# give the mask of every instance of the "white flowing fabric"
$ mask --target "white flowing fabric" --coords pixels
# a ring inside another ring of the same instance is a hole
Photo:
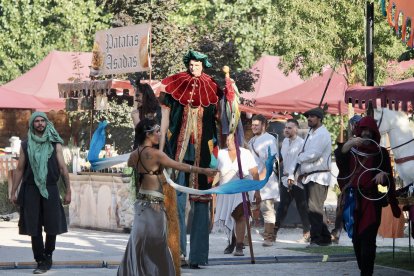
[[[242,196],[241,192],[236,194],[218,194],[216,200],[216,212],[214,218],[214,226],[213,230],[218,232],[223,231],[230,237],[235,222],[231,214],[239,204],[243,202]],[[231,160],[227,149],[219,150],[218,157],[218,168],[220,172],[220,185],[225,185],[232,180],[239,179],[237,158],[233,161]],[[240,155],[244,178],[250,178],[249,170],[257,166],[253,156],[248,149],[240,148]],[[249,199],[253,200],[254,191],[249,191]]]

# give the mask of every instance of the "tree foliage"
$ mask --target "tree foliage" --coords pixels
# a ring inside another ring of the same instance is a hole
[[[101,8],[96,6],[95,0],[66,0],[62,1],[48,0],[2,0],[0,3],[0,66],[2,69],[0,72],[0,83],[5,83],[17,77],[32,68],[52,50],[73,51],[91,51],[95,33],[97,29],[104,29],[108,25],[111,15],[105,14]]]
[[[92,117],[90,112],[77,112],[79,111],[68,112],[69,116],[69,119],[72,129],[77,130],[72,134],[75,141],[78,141],[77,146],[85,149],[89,148],[91,125],[94,132],[100,120],[104,119],[108,121],[108,125],[106,129],[107,133],[108,133],[106,143],[113,145],[120,155],[121,154],[132,151],[134,129],[130,113],[131,108],[128,105],[128,101],[123,101],[120,103],[116,100],[108,102],[108,109],[101,111],[93,111]]]
[[[186,70],[182,61],[183,55],[190,49],[198,50],[208,55],[214,67],[205,71],[218,81],[223,80],[222,66],[227,65],[234,70],[231,75],[236,81],[240,90],[249,91],[252,87],[254,76],[246,70],[241,70],[243,59],[241,58],[233,40],[228,38],[225,31],[230,28],[229,23],[217,24],[213,22],[215,31],[213,32],[203,24],[178,24],[176,20],[178,12],[183,5],[182,1],[175,0],[153,1],[142,1],[115,0],[113,1],[106,1],[106,8],[116,15],[117,24],[122,25],[137,24],[150,22],[152,26],[152,79],[162,79],[169,75]]]
[[[313,0],[304,5],[299,1],[293,0],[277,6],[279,15],[288,15],[278,19],[277,26],[284,33],[290,31],[290,35],[279,41],[276,49],[283,57],[286,67],[290,69],[299,69],[300,74],[306,77],[318,72],[326,65],[341,67],[345,65],[349,83],[365,83],[365,9],[366,1],[359,0],[351,1],[338,0],[334,1]],[[391,31],[385,19],[381,13],[379,5],[375,5],[374,32],[375,78],[376,85],[383,83],[387,74],[386,69],[389,61],[397,59],[404,52],[406,48]]]
[[[276,15],[275,10],[274,1],[268,0],[257,1],[253,0],[232,0],[234,1],[220,0],[211,1],[207,0],[194,1],[188,0],[181,0],[180,9],[173,19],[178,24],[204,26],[207,33],[217,33],[219,30],[226,41],[232,41],[237,51],[237,62],[239,65],[238,70],[248,68],[252,65],[254,61],[264,53],[273,53],[272,46],[278,37],[273,23]]]
[[[365,9],[366,1],[360,0],[336,0],[332,1],[318,0],[313,0],[305,2],[298,0],[265,0],[261,1],[247,0],[235,0],[231,1],[221,0],[202,0],[195,2],[188,0],[181,0],[180,12],[174,17],[175,21],[183,25],[204,25],[213,33],[217,24],[227,24],[223,31],[229,40],[235,41],[235,46],[240,57],[241,70],[249,67],[261,55],[265,53],[282,57],[282,66],[286,72],[297,70],[304,79],[322,71],[327,65],[346,68],[346,73],[349,83],[364,83],[365,75],[365,43],[364,39],[365,27]],[[375,76],[376,84],[382,84],[387,76],[386,66],[390,60],[397,60],[403,54],[407,56],[407,49],[392,32],[380,10],[380,5],[375,5],[374,45],[375,49]]]

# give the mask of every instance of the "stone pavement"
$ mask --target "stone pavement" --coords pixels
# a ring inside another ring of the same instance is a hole
[[[317,256],[306,253],[288,250],[295,247],[305,247],[306,244],[296,242],[301,236],[301,229],[281,229],[278,235],[278,241],[275,246],[266,248],[261,245],[261,237],[258,233],[258,229],[252,229],[252,236],[254,252],[257,261],[255,265],[250,264],[248,246],[244,251],[246,256],[243,258],[226,255],[222,253],[227,244],[226,236],[222,233],[211,233],[210,238],[210,260],[209,265],[199,270],[182,269],[182,275],[186,276],[193,275],[250,275],[256,273],[263,275],[308,275],[312,276],[329,275],[359,275],[359,271],[352,255],[346,255],[341,259],[335,259],[335,256]],[[72,228],[68,233],[58,236],[54,259],[55,265],[46,275],[116,275],[116,268],[123,255],[128,238],[128,234],[103,232],[76,228]],[[0,221],[0,275],[30,275],[34,266],[29,236],[18,235],[17,219],[8,222]],[[374,275],[414,275],[406,271],[381,267],[376,266]],[[377,240],[378,250],[385,246],[392,246],[392,239],[384,239],[378,236]],[[352,241],[344,234],[340,240],[340,245],[350,246]],[[408,246],[408,238],[396,239],[396,246]],[[232,261],[236,265],[229,265]]]

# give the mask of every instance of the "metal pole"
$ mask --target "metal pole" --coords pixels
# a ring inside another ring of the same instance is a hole
[[[318,107],[322,107],[323,100],[326,94],[328,88],[330,84],[333,74],[335,70],[335,67],[331,69],[331,73],[326,85]]]
[[[369,86],[374,86],[374,50],[373,46],[374,24],[374,4],[367,0],[366,5],[366,30],[365,41],[366,63],[366,85]]]

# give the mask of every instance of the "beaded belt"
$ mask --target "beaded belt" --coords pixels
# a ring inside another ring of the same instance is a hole
[[[157,196],[149,194],[138,193],[137,195],[137,199],[140,200],[146,201],[152,203],[160,203],[164,202],[164,198],[162,197]]]

